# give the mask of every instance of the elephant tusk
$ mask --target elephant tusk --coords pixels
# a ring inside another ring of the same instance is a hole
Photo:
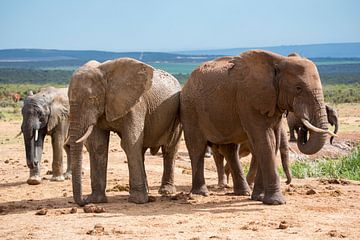
[[[35,142],[39,141],[38,140],[38,129],[36,129],[35,132]]]
[[[90,125],[87,130],[85,134],[75,142],[78,143],[85,141],[89,136],[92,132],[93,130],[94,125]]]
[[[301,119],[302,123],[310,130],[314,132],[322,133],[326,133],[334,137],[337,137],[337,135],[328,130],[321,129],[314,126],[308,121],[304,119]]]

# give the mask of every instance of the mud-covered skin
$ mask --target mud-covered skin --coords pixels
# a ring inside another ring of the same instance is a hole
[[[264,191],[263,202],[267,204],[283,204],[285,201],[280,191],[280,183],[275,162],[275,157],[280,141],[279,132],[282,115],[285,111],[293,111],[300,118],[305,119],[314,126],[318,128],[326,129],[326,113],[320,78],[314,63],[304,58],[298,57],[286,57],[266,51],[256,50],[245,52],[238,56],[220,58],[204,63],[192,72],[181,92],[180,115],[184,130],[184,135],[192,166],[192,192],[202,194],[207,192],[204,175],[204,157],[206,146],[210,143],[218,145],[241,144],[248,141],[250,149],[259,164],[257,175],[261,177],[261,181],[255,180],[254,190]],[[300,151],[306,154],[312,154],[320,150],[326,141],[327,133],[311,132],[307,142],[298,144]],[[239,164],[234,164],[236,173],[242,171]]]
[[[73,162],[73,188],[74,198],[77,204],[82,205],[89,202],[99,202],[107,200],[105,195],[109,140],[110,131],[116,132],[121,139],[121,146],[126,154],[129,170],[129,177],[130,195],[128,201],[136,203],[148,203],[148,189],[144,161],[144,153],[149,147],[154,153],[161,147],[163,152],[164,166],[162,181],[159,192],[163,194],[171,194],[176,191],[174,183],[174,161],[181,130],[179,118],[179,97],[181,88],[177,80],[169,74],[133,59],[123,58],[100,63],[92,60],[80,68],[73,75],[69,86],[70,110],[70,128],[69,132],[70,138],[69,144],[71,151],[71,158]],[[82,142],[75,142],[82,137],[89,127],[93,129],[85,141],[90,157],[91,180],[92,194],[84,201],[82,197],[81,182]]]
[[[38,93],[34,95],[32,94],[27,97],[22,108],[22,112],[23,120],[21,128],[24,137],[27,165],[30,170],[29,178],[26,182],[31,185],[36,185],[41,183],[40,168],[45,136],[50,134],[53,153],[52,170],[53,175],[50,181],[62,181],[71,177],[71,168],[70,157],[67,161],[67,169],[65,173],[63,171],[63,146],[66,138],[69,125],[68,121],[69,105],[67,94],[67,89],[57,89],[52,87],[48,87],[43,89]],[[69,157],[67,149],[65,149]]]

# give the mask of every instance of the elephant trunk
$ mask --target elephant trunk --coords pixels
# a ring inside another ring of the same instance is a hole
[[[80,119],[78,113],[78,109],[76,105],[70,105],[70,116],[69,120],[70,124],[69,128],[70,146],[70,154],[71,162],[72,176],[73,196],[74,200],[77,204],[81,206],[86,205],[82,197],[82,184],[81,180],[82,174],[82,152],[83,144],[82,142],[78,143],[76,142],[81,135],[82,131],[80,125]]]
[[[39,167],[40,157],[41,159],[42,148],[42,144],[37,144],[36,134],[37,132],[37,137],[38,139],[38,130],[33,128],[29,126],[25,130],[23,134],[24,134],[24,139],[26,155],[27,165],[30,169],[35,169]]]
[[[314,131],[316,128],[321,130],[322,129],[327,129],[327,119],[325,109],[322,109],[320,114],[314,122],[315,122],[314,127],[310,124],[314,129],[312,129],[308,127],[303,127],[300,129],[297,141],[297,145],[300,151],[305,154],[309,155],[314,154],[320,150],[324,145],[326,141],[327,135],[330,133],[326,130],[322,132],[318,131]],[[305,123],[309,124],[310,123],[305,120],[305,122],[302,118],[303,123]],[[308,131],[310,135],[308,139],[307,138],[307,133]]]

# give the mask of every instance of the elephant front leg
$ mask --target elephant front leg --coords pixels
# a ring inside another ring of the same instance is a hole
[[[279,176],[277,172],[276,163],[275,165],[276,140],[274,130],[270,128],[262,130],[258,128],[253,134],[250,134],[250,138],[252,141],[254,152],[255,157],[258,162],[259,166],[253,193],[251,198],[255,200],[260,200],[259,196],[261,196],[262,189],[264,189],[264,196],[262,200],[264,204],[277,205],[281,204],[285,204],[286,202],[281,192]],[[260,175],[262,176],[262,186],[261,182]]]
[[[90,166],[91,186],[92,192],[85,200],[86,203],[98,203],[107,202],[107,198],[105,192],[106,188],[107,174],[108,152],[109,140],[109,136],[110,132],[94,127],[93,131],[86,143],[87,148],[89,152],[90,160]]]
[[[60,125],[58,125],[54,130],[54,132],[51,136],[52,146],[53,152],[52,173],[53,177],[52,175],[51,181],[64,181],[65,179],[63,175],[63,144],[64,140],[63,137],[60,132],[61,132]]]

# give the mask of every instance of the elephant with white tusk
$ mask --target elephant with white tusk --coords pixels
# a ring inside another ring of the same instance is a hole
[[[69,88],[70,112],[69,142],[73,176],[73,189],[74,199],[77,204],[82,205],[90,202],[95,203],[108,201],[105,193],[108,157],[109,137],[111,131],[116,132],[121,139],[121,146],[124,150],[128,160],[130,193],[129,202],[144,203],[148,202],[148,188],[144,163],[144,153],[149,148],[157,149],[162,146],[164,162],[164,168],[161,186],[159,192],[163,194],[170,194],[175,192],[174,177],[174,158],[177,151],[181,130],[179,115],[179,98],[181,87],[177,80],[171,75],[161,70],[155,69],[145,63],[129,58],[120,58],[100,63],[92,60],[78,69],[72,76]],[[83,142],[87,147],[90,156],[91,180],[92,194],[83,200],[81,178],[82,156]]]
[[[236,56],[222,57],[202,64],[192,72],[181,92],[180,101],[180,114],[183,127],[185,140],[192,166],[192,187],[191,192],[195,194],[208,195],[204,174],[204,156],[206,147],[209,143],[220,145],[226,158],[236,175],[234,190],[236,194],[248,194],[249,187],[238,161],[238,145],[248,141],[250,150],[258,165],[254,188],[251,195],[251,199],[261,201],[265,204],[284,204],[285,200],[281,192],[279,178],[275,162],[276,152],[280,143],[279,130],[281,126],[282,114],[287,111],[294,112],[295,116],[307,124],[306,128],[310,136],[304,136],[297,141],[299,150],[305,154],[313,154],[317,152],[323,147],[328,135],[335,135],[327,129],[326,110],[320,78],[315,64],[310,60],[297,56],[286,57],[271,52],[259,50],[251,50]]]
[[[38,94],[29,94],[24,103],[22,110],[23,121],[21,127],[21,132],[23,133],[25,145],[27,165],[30,170],[30,176],[26,183],[32,185],[41,184],[40,167],[41,159],[43,148],[45,135],[50,135],[53,152],[52,173],[53,175],[51,179],[53,181],[62,181],[66,178],[70,178],[71,174],[70,161],[69,156],[67,162],[67,169],[65,174],[63,174],[63,147],[68,129],[69,125],[68,119],[69,107],[69,103],[67,93],[67,89],[58,89],[51,87],[43,88]],[[68,155],[68,149],[65,149]]]

